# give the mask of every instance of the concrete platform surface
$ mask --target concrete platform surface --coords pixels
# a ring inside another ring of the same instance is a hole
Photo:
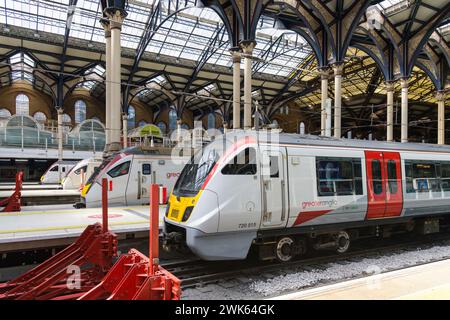
[[[379,274],[315,288],[302,290],[297,292],[272,298],[269,300],[379,300],[450,300],[450,260],[442,260],[444,261],[434,262],[390,272]]]

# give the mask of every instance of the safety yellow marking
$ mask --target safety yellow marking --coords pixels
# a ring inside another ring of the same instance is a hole
[[[54,210],[44,211],[40,211],[18,212],[12,212],[0,213],[0,217],[5,216],[26,216],[44,214],[75,214],[73,213],[80,214],[94,214],[97,212],[91,212],[95,209],[93,207],[91,211],[86,211],[90,209],[92,208],[88,209],[77,209],[61,210],[56,209]],[[109,213],[115,213],[118,211],[129,209],[138,209],[142,208],[142,206],[138,206],[136,207],[129,207],[111,208],[109,209]],[[164,208],[165,206],[160,204],[159,208]],[[101,208],[97,208],[97,209],[101,211]],[[79,211],[82,210],[84,211]]]
[[[0,230],[0,234],[19,233],[35,232],[46,231],[60,230],[67,229],[79,229],[84,228],[91,224],[88,223],[83,225],[67,226],[61,226],[42,228],[17,229],[13,230]],[[144,222],[147,226],[149,224],[148,220],[141,220],[143,221],[125,222],[113,222],[108,224],[111,226],[129,225],[138,224],[144,224]],[[159,221],[162,222],[162,220]]]

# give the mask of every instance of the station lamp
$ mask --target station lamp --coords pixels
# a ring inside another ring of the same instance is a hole
[[[118,10],[122,12],[120,13],[125,13],[125,6],[127,5],[127,1],[129,0],[101,0],[101,4],[103,13],[110,11],[110,12],[114,12]]]

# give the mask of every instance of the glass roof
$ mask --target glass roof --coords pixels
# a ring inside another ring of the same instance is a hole
[[[195,0],[187,0],[179,3],[182,10],[174,15],[173,1],[167,0],[161,0],[161,13],[159,21],[165,21],[154,34],[146,49],[147,52],[196,61],[208,50],[209,58],[207,62],[214,65],[231,66],[231,58],[229,52],[228,35],[219,16],[212,9],[195,7]],[[69,7],[69,0],[0,0],[0,23],[28,28],[35,30],[37,34],[41,31],[65,35],[66,27],[70,28],[69,37],[79,38],[93,42],[104,42],[104,32],[99,20],[102,15],[100,1],[96,0],[79,0],[76,6]],[[287,76],[294,70],[311,51],[303,38],[291,32],[274,28],[274,20],[265,17],[260,23],[255,54],[265,63],[258,65],[258,72],[282,76]],[[158,0],[134,0],[128,2],[127,11],[128,15],[124,22],[122,30],[122,45],[127,48],[136,49],[146,28],[154,6],[158,3]]]

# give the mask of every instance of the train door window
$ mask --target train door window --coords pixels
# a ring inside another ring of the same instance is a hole
[[[143,164],[142,165],[142,174],[145,175],[150,175],[151,173],[151,164],[145,163]]]
[[[64,166],[62,166],[62,172],[65,173],[66,171],[66,167]]]
[[[56,166],[51,169],[49,170],[52,172],[57,172],[59,170],[59,166]]]
[[[372,185],[374,193],[378,195],[382,193],[382,177],[381,164],[379,160],[373,160],[371,161],[372,173]]]
[[[82,171],[85,173],[86,173],[87,167],[88,166],[84,166],[74,171],[75,174],[77,175],[81,174],[81,170]]]
[[[130,165],[130,161],[128,161],[118,165],[109,171],[108,174],[110,177],[114,178],[128,174]]]
[[[395,161],[393,160],[388,160],[387,166],[388,182],[389,192],[392,194],[396,194],[397,192],[398,187],[397,182],[397,170],[396,172],[397,165]]]
[[[441,163],[441,177],[440,181],[442,190],[445,191],[450,191],[450,163]]]
[[[256,152],[254,148],[247,148],[242,151],[232,159],[229,163],[225,165],[221,171],[223,175],[254,175],[257,173],[256,158]]]
[[[278,161],[279,157],[277,156],[270,156],[270,177],[273,178],[279,178],[279,165]]]

